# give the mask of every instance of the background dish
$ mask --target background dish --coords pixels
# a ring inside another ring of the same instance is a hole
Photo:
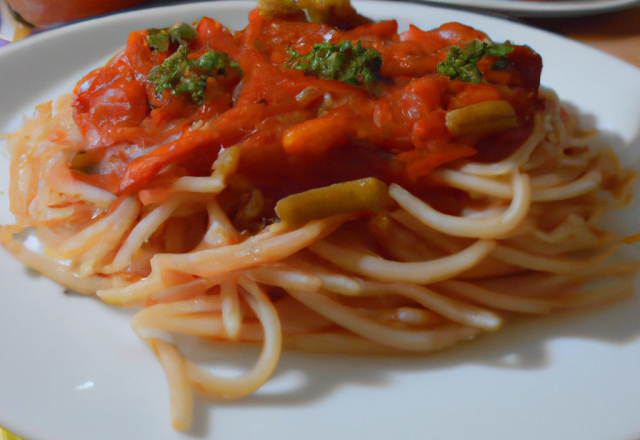
[[[524,17],[562,17],[598,14],[631,7],[640,4],[640,0],[569,0],[549,1],[505,0],[422,0],[426,3],[448,5],[462,7],[482,11],[489,11]]]
[[[255,395],[233,402],[197,401],[195,429],[188,435],[170,432],[167,389],[162,372],[150,351],[128,326],[133,311],[114,309],[91,298],[63,294],[62,288],[41,277],[33,275],[3,251],[0,255],[0,277],[3,281],[0,297],[0,424],[29,440],[184,439],[315,439],[340,438],[375,440],[393,438],[437,438],[585,440],[627,440],[640,437],[640,376],[637,371],[640,360],[640,297],[598,310],[521,320],[503,331],[450,350],[423,357],[376,358],[285,353],[272,379]],[[638,165],[640,152],[640,71],[611,57],[541,31],[489,17],[421,5],[384,2],[356,2],[357,10],[375,19],[396,18],[404,27],[409,22],[428,29],[453,19],[487,31],[494,40],[531,44],[545,59],[543,83],[556,89],[563,99],[582,109],[588,120],[595,121],[629,167]],[[256,4],[238,1],[193,4],[133,12],[80,23],[12,44],[0,53],[0,132],[9,132],[20,123],[22,112],[30,113],[34,105],[69,91],[88,70],[103,63],[124,45],[127,31],[168,25],[179,19],[187,22],[208,14],[234,29],[244,27],[248,11]],[[225,349],[212,355],[197,354],[196,345],[188,349],[203,362],[225,361],[229,372],[244,364],[256,353],[247,349],[236,362]],[[637,232],[640,207],[635,205],[610,219],[622,233]],[[0,175],[0,221],[8,220],[7,177],[5,172]],[[0,168],[7,169],[8,161],[4,144],[0,142]]]

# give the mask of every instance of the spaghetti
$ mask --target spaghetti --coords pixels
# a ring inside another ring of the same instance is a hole
[[[504,312],[539,314],[599,305],[631,294],[639,262],[607,263],[623,241],[614,234],[597,228],[598,219],[615,202],[626,203],[633,174],[620,169],[610,150],[591,144],[553,92],[539,88],[542,59],[528,47],[493,43],[483,33],[453,22],[428,32],[414,27],[398,35],[396,21],[371,23],[343,2],[324,9],[314,2],[267,4],[250,14],[248,28],[234,34],[211,18],[203,18],[195,28],[182,24],[130,33],[125,50],[78,82],[73,94],[37,107],[37,115],[8,138],[12,157],[10,195],[15,224],[2,227],[0,241],[20,261],[68,288],[118,306],[141,308],[132,321],[133,330],[153,348],[168,378],[173,428],[189,429],[194,388],[223,399],[243,397],[259,388],[274,370],[282,349],[377,354],[433,351],[500,328]],[[263,343],[256,366],[240,377],[218,377],[183,357],[171,335],[182,334],[217,341]],[[36,237],[41,249],[26,245],[28,236]]]

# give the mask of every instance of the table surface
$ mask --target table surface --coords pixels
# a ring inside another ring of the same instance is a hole
[[[562,18],[522,19],[525,23],[560,34],[589,45],[622,59],[640,68],[640,7],[598,15],[580,17]]]

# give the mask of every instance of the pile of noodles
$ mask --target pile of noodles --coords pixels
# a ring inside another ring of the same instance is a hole
[[[152,346],[166,373],[170,389],[173,427],[186,430],[191,422],[192,389],[196,388],[218,398],[237,398],[255,391],[273,373],[282,349],[375,354],[432,351],[501,327],[501,311],[537,314],[595,306],[630,294],[639,263],[604,263],[623,244],[617,235],[596,228],[599,218],[615,201],[626,202],[631,174],[622,172],[610,150],[589,144],[589,138],[578,133],[574,120],[561,110],[556,94],[541,90],[544,111],[537,115],[532,135],[512,155],[498,162],[485,164],[460,161],[432,172],[433,181],[469,193],[471,202],[460,217],[443,214],[394,183],[388,192],[396,202],[394,209],[358,217],[340,216],[317,220],[290,231],[278,232],[275,223],[251,235],[236,229],[216,198],[232,182],[239,155],[233,148],[222,151],[208,177],[180,177],[173,185],[168,200],[144,207],[134,195],[122,198],[73,178],[70,162],[86,145],[72,119],[71,96],[61,97],[54,111],[52,103],[37,106],[37,115],[9,138],[8,144],[12,158],[10,195],[15,224],[1,228],[2,244],[26,265],[74,291],[96,295],[105,302],[124,307],[143,307],[133,318],[132,328]],[[185,358],[171,341],[171,334],[189,335],[218,341],[262,343],[263,349],[253,369],[238,377],[216,377]],[[234,216],[251,215],[251,197],[239,187],[237,197],[245,203]],[[36,236],[40,248],[24,245]]]

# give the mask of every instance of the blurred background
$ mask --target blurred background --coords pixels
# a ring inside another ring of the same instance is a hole
[[[485,13],[496,14],[562,35],[600,49],[640,68],[640,0],[541,0],[537,1],[515,0],[431,0],[422,2],[458,8],[469,8]],[[73,22],[120,11],[152,7],[162,5],[180,3],[181,0],[0,0],[0,47],[47,29]]]

